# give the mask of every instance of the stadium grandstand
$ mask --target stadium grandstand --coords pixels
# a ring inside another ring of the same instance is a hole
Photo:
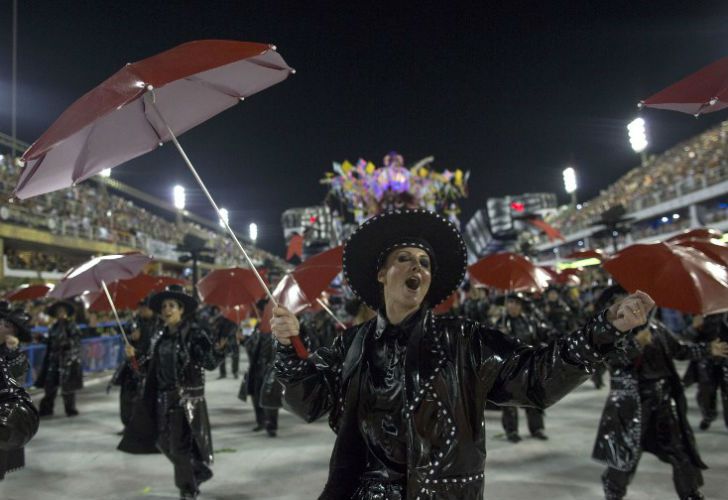
[[[728,120],[646,161],[643,165],[633,168],[592,200],[579,205],[565,207],[547,219],[548,223],[560,230],[566,240],[548,241],[542,236],[535,246],[537,260],[544,264],[551,264],[576,250],[591,248],[612,250],[614,242],[620,248],[628,244],[666,239],[687,229],[708,226],[724,231],[728,230]],[[604,226],[599,224],[606,212],[624,207],[623,219],[629,230],[605,235]]]

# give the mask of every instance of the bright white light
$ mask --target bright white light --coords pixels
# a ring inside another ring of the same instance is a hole
[[[173,189],[173,197],[175,209],[176,208],[180,210],[184,210],[186,202],[185,188],[180,185],[176,185]]]
[[[109,168],[105,169],[104,169],[98,174],[102,177],[108,178],[111,177],[111,169]]]
[[[221,217],[219,223],[221,227],[225,227],[225,225],[229,224],[229,213],[227,209],[225,208],[220,208],[220,215]]]
[[[667,223],[669,220],[670,219],[666,216],[664,216],[661,218],[661,222],[663,223]]]
[[[632,148],[635,152],[639,153],[646,149],[648,144],[644,119],[640,117],[635,119],[627,125],[630,143]]]
[[[564,183],[565,191],[570,194],[577,190],[577,184],[576,173],[573,167],[568,167],[562,171]]]
[[[680,215],[676,213],[672,215],[672,218],[675,220],[680,219]]]
[[[583,207],[583,205],[581,204],[577,204],[576,207],[577,210],[581,210]]]
[[[256,223],[250,223],[249,228],[249,235],[250,239],[254,242],[257,240],[258,234],[258,228]]]
[[[583,245],[584,247],[584,242],[582,241],[578,241],[578,246],[582,247]]]

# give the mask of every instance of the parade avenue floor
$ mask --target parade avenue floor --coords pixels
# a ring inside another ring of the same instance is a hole
[[[173,483],[172,466],[162,455],[134,456],[116,451],[121,426],[118,414],[118,390],[105,394],[106,379],[80,392],[78,407],[82,415],[71,419],[59,415],[42,421],[39,432],[26,449],[27,468],[8,475],[0,485],[0,500],[82,500],[86,499],[125,500],[177,499],[178,495]],[[240,380],[229,378],[218,381],[216,371],[208,374],[207,392],[216,456],[213,479],[202,485],[201,500],[294,499],[315,499],[323,487],[334,436],[324,421],[309,425],[282,410],[278,438],[269,438],[263,433],[253,433],[254,417],[252,406],[236,399]],[[498,412],[487,411],[488,453],[486,472],[486,498],[497,500],[595,500],[603,498],[599,477],[603,468],[589,458],[607,389],[597,390],[588,382],[547,412],[546,430],[551,440],[542,442],[527,437],[525,415],[520,412],[522,442],[515,445],[504,440]],[[717,420],[708,432],[696,431],[699,450],[710,469],[706,471],[704,493],[708,499],[728,499],[728,430]],[[669,467],[647,453],[642,460],[627,498],[631,500],[662,500],[676,498]],[[696,430],[699,418],[694,401],[695,389],[688,389],[691,423]],[[62,402],[57,400],[56,411],[62,412]]]

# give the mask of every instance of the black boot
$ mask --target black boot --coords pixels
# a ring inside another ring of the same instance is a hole
[[[513,443],[517,443],[521,441],[521,436],[517,433],[507,433],[506,436],[507,440]]]
[[[706,419],[704,419],[700,422],[699,426],[700,430],[702,430],[704,431],[709,429],[711,425],[711,421]]]
[[[540,440],[548,440],[548,436],[546,436],[543,430],[538,430],[532,433],[532,437],[533,437]]]

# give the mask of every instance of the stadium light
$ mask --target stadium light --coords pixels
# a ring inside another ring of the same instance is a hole
[[[570,166],[563,170],[562,174],[564,183],[564,187],[566,192],[571,195],[572,205],[576,206],[576,197],[577,183],[576,172],[573,167]]]
[[[254,242],[257,240],[258,234],[258,228],[256,223],[250,223],[249,228],[249,234],[250,240]]]
[[[648,145],[645,123],[645,119],[638,117],[628,124],[627,126],[630,143],[633,150],[637,153],[642,153]]]
[[[220,215],[221,217],[219,222],[220,226],[224,228],[225,226],[229,224],[229,213],[227,209],[225,208],[220,208]]]
[[[173,200],[175,208],[179,210],[184,210],[186,201],[185,189],[180,185],[175,185],[173,189]]]
[[[106,178],[110,178],[111,176],[111,169],[109,168],[105,169],[104,169],[98,174],[102,177]]]

